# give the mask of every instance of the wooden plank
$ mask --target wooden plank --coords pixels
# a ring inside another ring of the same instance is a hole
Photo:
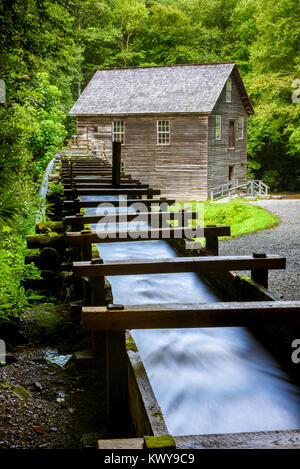
[[[122,439],[98,440],[98,449],[107,450],[117,449],[118,450],[129,450],[127,449],[133,450],[144,449],[144,438],[126,438]]]
[[[76,190],[87,189],[113,189],[115,186],[110,183],[112,182],[104,183],[82,183],[74,182],[74,179],[73,181],[73,185]],[[128,183],[124,182],[126,183],[120,183],[118,187],[118,188],[123,189],[145,189],[149,188],[149,185],[143,184],[138,184],[130,182]],[[71,188],[69,184],[64,184],[64,186],[65,190]]]
[[[168,216],[170,220],[174,220],[179,219],[184,215],[184,219],[187,221],[193,219],[197,219],[198,212],[194,211],[185,211],[181,210],[176,212],[174,211],[158,211],[135,213],[131,213],[104,215],[96,215],[88,216],[90,215],[78,216],[66,216],[64,220],[64,225],[75,225],[79,223],[88,224],[94,224],[102,221],[104,219],[105,223],[112,222],[122,222],[131,221],[138,217],[141,221],[143,217],[146,222],[153,221],[159,222],[163,217],[167,218]]]
[[[76,189],[75,191],[77,196],[109,195],[114,195],[116,196],[121,194],[136,195],[159,195],[161,190],[143,188],[139,189],[140,188],[124,188],[124,189],[117,187],[118,188],[87,189]],[[65,195],[73,195],[74,191],[70,189],[67,189],[63,191]]]
[[[142,198],[138,199],[117,200],[103,201],[99,200],[81,201],[67,200],[63,201],[65,208],[72,208],[77,203],[79,208],[97,207],[103,202],[111,204],[113,206],[129,207],[134,204],[141,202],[146,206],[150,207],[155,204],[159,205],[164,203],[165,204],[171,205],[175,204],[175,199],[171,198],[146,199],[140,199]]]
[[[300,429],[296,430],[276,431],[267,431],[243,433],[223,434],[194,435],[184,436],[175,436],[174,439],[176,444],[176,448],[181,450],[188,449],[272,449],[300,449]]]
[[[286,325],[300,326],[300,301],[261,301],[259,302],[228,302],[181,304],[159,304],[124,306],[118,310],[109,310],[105,307],[82,307],[82,329],[87,330],[107,330],[116,331],[126,329],[150,329],[173,328],[195,328],[218,327],[247,327],[261,325]]]
[[[139,230],[133,230],[101,231],[102,238],[97,232],[84,233],[76,232],[67,232],[66,234],[68,246],[73,246],[81,243],[82,238],[86,237],[90,243],[108,242],[133,241],[164,239],[177,239],[188,238],[188,228],[176,227],[169,228],[147,228]],[[226,236],[230,233],[230,228],[227,226],[218,226],[214,227],[196,227],[190,228],[192,237]]]
[[[84,175],[100,175],[107,176],[111,175],[111,168],[107,168],[95,167],[94,168],[90,167],[91,168],[84,167],[80,168],[76,167],[76,164],[74,164],[74,172],[77,176]],[[70,168],[62,168],[61,175],[64,176],[68,176],[69,174]]]
[[[164,259],[141,259],[115,260],[111,260],[101,264],[91,264],[91,262],[73,262],[73,268],[74,275],[80,277],[126,275],[150,274],[169,273],[192,272],[206,273],[207,272],[217,272],[259,269],[285,269],[287,259],[276,255],[271,255],[262,259],[257,259],[250,256],[222,256],[184,257],[179,257]]]
[[[73,180],[77,183],[93,183],[91,184],[98,183],[107,183],[111,184],[111,178],[107,177],[90,177],[80,176],[76,176]],[[139,183],[139,179],[133,179],[129,176],[123,176],[121,179],[121,183]]]

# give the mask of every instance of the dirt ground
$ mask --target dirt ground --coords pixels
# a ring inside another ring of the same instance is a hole
[[[14,335],[8,333],[6,339],[8,353],[6,366],[0,367],[0,448],[21,449],[76,449],[95,444],[97,438],[109,436],[105,407],[105,379],[103,370],[92,370],[86,371],[78,370],[72,360],[65,366],[60,366],[50,361],[55,356],[61,357],[72,353],[74,346],[71,340],[66,340],[59,336],[46,339],[51,344],[42,345],[38,343],[35,329],[34,340],[30,333],[35,322],[32,318],[34,313],[21,322],[21,331]],[[16,335],[18,343],[14,343]],[[75,330],[70,330],[70,335]]]

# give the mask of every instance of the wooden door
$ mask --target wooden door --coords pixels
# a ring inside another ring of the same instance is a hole
[[[236,185],[235,184],[235,170],[234,165],[230,165],[229,168],[228,178],[229,182],[232,182],[232,186]]]

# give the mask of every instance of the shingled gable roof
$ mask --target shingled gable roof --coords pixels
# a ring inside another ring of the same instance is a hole
[[[212,63],[210,64],[180,65],[170,66],[140,67],[113,69],[101,69],[97,71],[70,111],[71,115],[81,116],[104,115],[114,116],[145,114],[190,113],[211,113],[229,76],[233,74],[246,110],[248,114],[253,114],[253,109],[237,68],[234,63]]]

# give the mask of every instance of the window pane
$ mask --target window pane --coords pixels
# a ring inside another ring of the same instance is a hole
[[[226,102],[231,102],[232,83],[232,81],[230,77],[226,82]]]
[[[113,136],[113,141],[118,142],[124,143],[124,121],[114,121],[113,124],[113,133],[112,138]]]
[[[241,116],[239,118],[239,139],[243,139],[244,137],[244,118],[245,117]]]
[[[216,140],[221,140],[221,117],[220,115],[216,115],[215,118],[215,136]]]
[[[159,120],[161,121],[157,121],[157,143],[163,145],[168,145],[170,142],[170,121],[166,120]]]

